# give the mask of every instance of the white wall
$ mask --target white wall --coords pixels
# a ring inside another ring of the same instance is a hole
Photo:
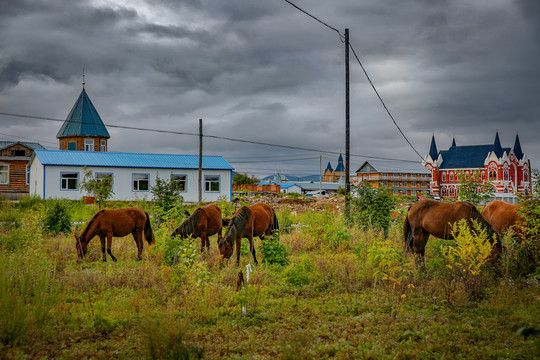
[[[113,200],[152,200],[152,193],[148,191],[133,191],[133,174],[150,174],[150,187],[155,186],[157,176],[165,180],[170,180],[171,174],[187,175],[187,182],[186,191],[179,194],[188,202],[198,202],[198,170],[171,169],[130,168],[87,167],[94,173],[113,173]],[[61,172],[79,172],[79,184],[84,177],[83,166],[45,166],[45,194],[43,194],[43,167],[36,156],[31,166],[30,183],[30,195],[34,194],[44,198],[62,198],[78,200],[88,193],[79,190],[61,190]],[[215,201],[224,196],[229,202],[231,198],[231,170],[203,170],[203,188],[202,201]],[[220,179],[220,192],[206,192],[204,183],[205,175],[218,175]]]

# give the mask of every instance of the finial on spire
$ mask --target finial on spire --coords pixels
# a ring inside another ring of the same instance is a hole
[[[82,78],[83,80],[82,79],[83,90],[85,87],[85,77],[84,68],[83,66]]]

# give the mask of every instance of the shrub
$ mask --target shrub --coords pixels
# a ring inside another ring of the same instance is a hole
[[[71,214],[69,205],[67,201],[54,199],[52,200],[48,200],[47,203],[46,213],[43,221],[43,225],[46,231],[52,234],[57,234],[61,232],[65,233],[69,233],[71,230]]]
[[[259,247],[259,250],[263,256],[262,260],[264,263],[281,265],[284,266],[289,263],[287,250],[283,244],[279,242],[279,231],[277,231],[273,237],[262,239],[262,246]]]
[[[363,229],[373,227],[376,229],[382,229],[386,236],[391,220],[391,214],[396,204],[396,200],[391,194],[389,189],[385,188],[371,188],[371,185],[365,181],[361,183],[358,189],[358,198],[353,198],[351,202],[351,220],[356,221]]]
[[[492,245],[486,231],[482,229],[475,222],[472,229],[468,226],[465,220],[461,220],[459,223],[455,224],[452,233],[455,240],[455,246],[448,246],[443,254],[447,262],[447,266],[451,271],[453,280],[457,280],[463,283],[470,298],[477,299],[483,297],[484,287],[483,271],[490,258]]]
[[[158,176],[156,178],[156,184],[150,190],[153,196],[154,204],[156,208],[155,213],[159,222],[163,221],[171,211],[175,212],[183,211],[182,203],[183,199],[178,190],[179,183],[175,181],[169,181],[162,179]]]
[[[308,285],[313,280],[317,277],[314,264],[312,262],[308,257],[304,257],[300,263],[290,265],[285,269],[284,273],[286,281],[291,285],[295,287],[300,287]]]
[[[290,233],[292,230],[292,225],[294,221],[292,215],[291,210],[286,208],[278,213],[277,214],[280,230],[281,233]]]
[[[105,175],[98,177],[94,177],[91,170],[84,167],[83,169],[84,175],[83,179],[80,184],[81,191],[85,191],[91,196],[95,197],[99,206],[100,208],[105,201],[111,198],[114,193],[112,190],[113,183],[113,179],[111,175]]]

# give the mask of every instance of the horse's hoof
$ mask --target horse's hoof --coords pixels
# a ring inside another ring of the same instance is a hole
[[[117,258],[113,258],[113,261],[116,262],[117,262]]]
[[[137,259],[136,257],[136,261],[142,261],[142,258],[138,257]]]

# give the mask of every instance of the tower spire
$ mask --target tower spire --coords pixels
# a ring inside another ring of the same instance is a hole
[[[429,154],[433,161],[437,160],[437,157],[438,153],[435,141],[434,134],[432,137],[431,144],[429,152]]]
[[[84,68],[83,66],[82,77],[82,84],[84,90],[85,87],[85,77]]]

